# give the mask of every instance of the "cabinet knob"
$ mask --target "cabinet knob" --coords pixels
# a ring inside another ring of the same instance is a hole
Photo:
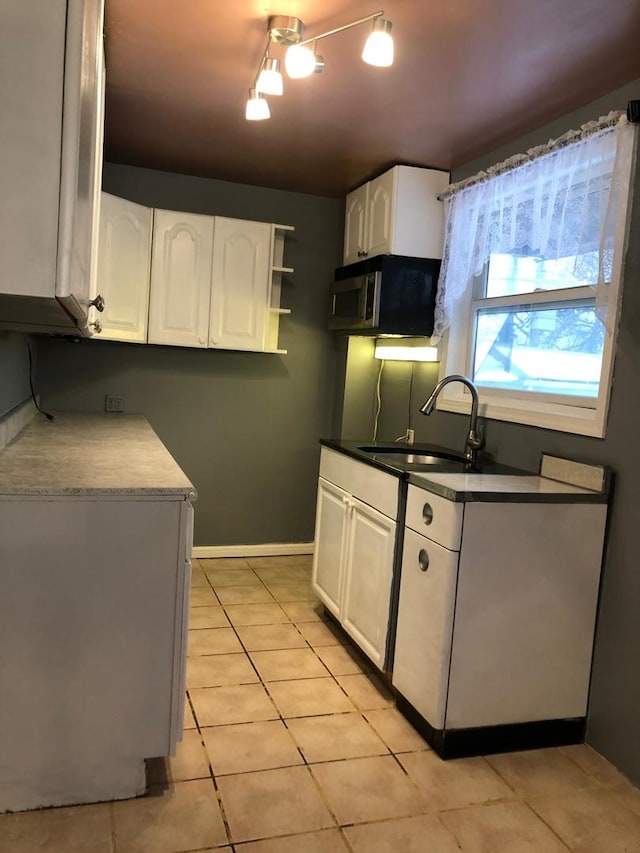
[[[367,252],[363,250],[359,250],[357,254],[359,255],[357,256],[363,258],[367,256]]]
[[[345,504],[345,505],[349,503],[349,497],[347,496],[343,496],[342,499],[343,504]]]
[[[105,307],[105,300],[99,293],[95,298],[88,303],[89,307],[95,307],[98,312],[103,312]]]
[[[101,321],[97,320],[89,324],[89,326],[93,327],[95,332],[95,333],[100,334],[102,331],[102,326]]]
[[[420,571],[425,572],[429,569],[429,556],[425,549],[421,549],[419,553],[418,560]]]
[[[199,338],[199,342],[201,345],[205,345],[206,344],[206,340],[202,337]]]
[[[428,502],[423,505],[423,512],[422,514],[425,525],[430,525],[433,520],[433,510],[431,505]]]

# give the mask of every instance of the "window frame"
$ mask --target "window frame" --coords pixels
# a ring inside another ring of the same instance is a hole
[[[486,418],[596,437],[604,437],[612,382],[617,331],[617,317],[613,332],[605,335],[598,397],[587,398],[503,389],[490,389],[480,385],[478,389],[480,397],[480,415]],[[460,305],[442,342],[440,378],[453,374],[471,375],[477,310],[489,307],[522,307],[547,305],[553,303],[568,305],[577,301],[595,300],[595,291],[590,287],[575,287],[496,297],[477,297],[480,285],[476,280],[470,290],[469,297]],[[457,413],[470,412],[471,398],[469,392],[461,383],[451,383],[444,388],[437,401],[437,409]],[[617,305],[621,276],[620,262],[614,265],[609,293],[611,310]]]
[[[579,404],[587,398],[571,397],[538,393],[479,387],[479,415],[485,418],[598,438],[605,437],[613,381],[623,277],[635,183],[636,154],[631,160],[627,194],[620,199],[619,220],[621,224],[616,235],[607,305],[608,319],[606,326],[598,397],[589,399],[589,407]],[[595,300],[595,287],[574,287],[496,297],[483,297],[485,276],[477,276],[469,285],[467,295],[459,301],[449,326],[439,344],[441,352],[439,379],[455,374],[471,377],[476,314],[479,304],[522,306],[564,301],[566,305],[580,296]],[[450,383],[441,391],[436,404],[437,410],[468,414],[471,408],[471,394],[461,383]]]

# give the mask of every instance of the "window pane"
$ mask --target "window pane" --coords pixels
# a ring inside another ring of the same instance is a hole
[[[477,311],[476,335],[474,344],[473,377],[475,382],[485,387],[596,398],[598,393],[604,343],[604,328],[596,316],[593,304],[579,306],[492,311],[488,309]]]
[[[598,250],[585,254],[557,259],[545,259],[538,257],[494,253],[490,256],[485,296],[491,297],[593,285],[597,284],[599,259]]]

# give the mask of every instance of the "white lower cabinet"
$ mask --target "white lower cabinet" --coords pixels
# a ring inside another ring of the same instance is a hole
[[[434,746],[444,757],[579,741],[586,716],[607,506],[601,503],[487,502],[454,503],[410,484],[405,528],[392,684],[427,726]]]
[[[151,263],[152,209],[106,193],[101,193],[100,230],[97,275],[97,289],[105,301],[105,308],[100,318],[102,326],[101,338],[138,343],[147,342],[147,329]]]
[[[401,584],[393,675],[393,685],[435,728],[443,730],[444,726],[458,566],[458,553],[449,550],[407,528],[405,533],[401,572]]]
[[[0,812],[117,799],[143,794],[146,786],[144,759],[172,754],[182,735],[186,644],[193,517],[192,505],[184,496],[140,496],[115,489],[91,496],[0,496],[0,670],[3,684],[12,687],[0,690]],[[38,536],[24,535],[26,530],[38,530]]]
[[[373,662],[379,667],[383,668],[387,639],[396,526],[395,521],[353,497],[350,503],[349,533],[344,564],[344,582],[341,617],[343,627]]]
[[[322,602],[370,659],[381,669],[385,666],[394,560],[398,490],[398,480],[393,476],[324,448],[321,456],[312,586]],[[392,517],[380,509],[392,512]]]
[[[149,343],[199,347],[207,348],[211,287],[214,222],[212,217],[157,209],[154,216],[148,339]]]
[[[348,493],[320,477],[318,484],[315,545],[313,571],[313,587],[329,611],[339,619],[341,607],[344,555],[349,518],[349,497]]]

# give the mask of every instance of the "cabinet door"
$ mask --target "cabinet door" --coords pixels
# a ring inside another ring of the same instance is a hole
[[[344,263],[349,264],[361,260],[366,253],[367,245],[366,221],[369,192],[369,184],[365,184],[348,194],[346,198],[344,242]]]
[[[92,256],[96,248],[93,241],[94,231],[93,226],[96,196],[101,191],[98,179],[102,169],[97,168],[97,159],[101,156],[103,127],[99,119],[101,112],[102,34],[103,0],[70,0],[68,6],[64,96],[61,174],[59,247],[56,295],[81,326],[86,326],[91,285]]]
[[[198,347],[206,347],[208,343],[208,323],[210,296],[214,217],[163,210],[155,210],[154,217],[148,343]]]
[[[393,237],[395,198],[396,170],[392,169],[370,182],[369,189],[367,225],[367,252],[370,257],[392,252],[393,248]]]
[[[454,610],[459,553],[450,551],[405,527],[405,531],[392,684],[435,729],[444,729],[444,724],[452,640]]]
[[[216,217],[213,256],[210,324],[209,329],[209,345],[213,347],[240,350],[264,350],[265,340],[271,261],[271,242],[272,228],[269,223],[256,222]]]
[[[318,487],[314,556],[313,564],[312,587],[329,611],[339,619],[340,615],[342,590],[342,575],[349,509],[349,495],[343,490],[320,477]]]
[[[382,668],[384,663],[388,626],[396,524],[392,519],[352,497],[348,544],[345,557],[343,602],[341,620],[344,628],[375,664]]]
[[[152,209],[103,192],[101,202],[98,259],[98,291],[105,299],[105,309],[100,318],[103,329],[100,337],[109,339],[136,342],[146,342],[149,293],[152,218]]]

